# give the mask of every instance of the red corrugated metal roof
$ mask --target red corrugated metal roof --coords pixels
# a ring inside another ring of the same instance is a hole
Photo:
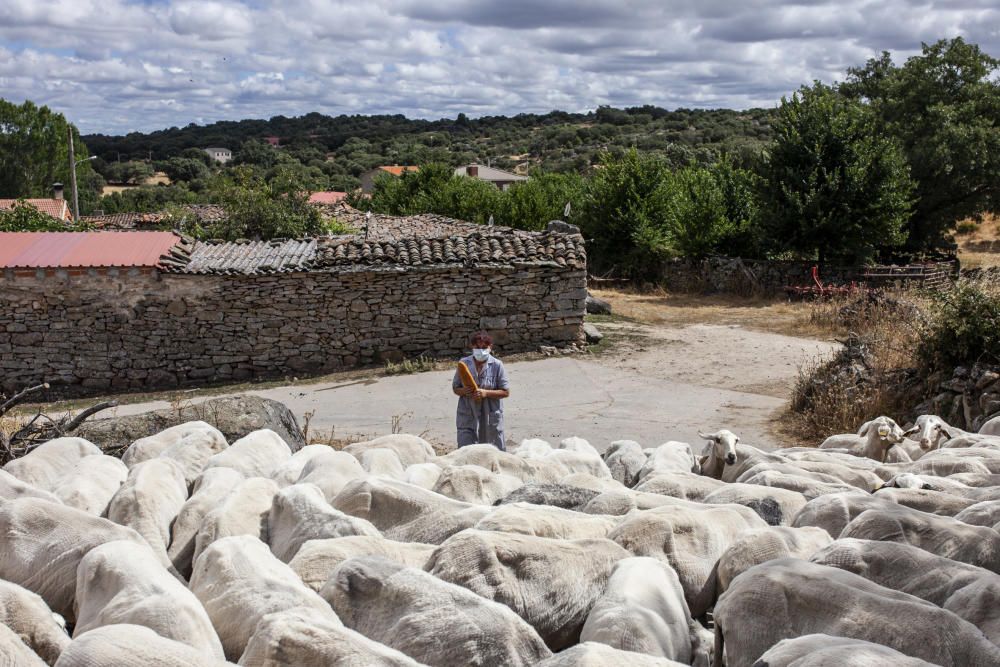
[[[86,267],[156,267],[161,257],[180,241],[180,237],[172,232],[145,231],[127,232],[104,231],[100,232],[0,232],[0,268],[63,268]]]

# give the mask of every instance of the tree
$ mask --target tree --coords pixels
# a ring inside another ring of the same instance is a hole
[[[669,174],[666,164],[655,156],[640,153],[633,148],[625,152],[621,159],[605,153],[602,157],[600,168],[596,170],[588,185],[580,222],[582,230],[588,239],[588,262],[595,273],[612,271],[633,279],[656,279],[663,260],[671,255],[670,239],[667,232],[666,218],[658,190]]]
[[[775,139],[764,162],[761,184],[766,213],[761,219],[775,247],[794,251],[808,257],[818,256],[821,262],[833,257],[854,261],[869,261],[878,250],[898,246],[906,240],[905,226],[911,211],[913,185],[904,159],[896,142],[882,132],[872,111],[856,101],[845,98],[829,87],[817,82],[781,102],[774,124]]]
[[[120,163],[117,162],[107,163],[104,170],[104,176],[109,182],[123,184],[141,185],[154,174],[154,169],[148,162],[140,161],[129,161]]]
[[[294,238],[320,235],[326,231],[318,209],[308,203],[308,195],[293,174],[279,173],[269,181],[264,180],[252,167],[243,165],[233,169],[229,175],[219,177],[214,189],[215,197],[225,210],[226,216],[203,231],[204,236],[234,240],[243,238],[250,239]]]
[[[725,194],[713,173],[707,169],[696,167],[686,167],[670,174],[658,190],[656,196],[664,210],[664,220],[671,250],[676,254],[692,258],[701,258],[715,250],[718,244],[735,226],[728,217]]]
[[[199,160],[187,157],[173,157],[159,164],[159,168],[175,183],[181,181],[189,182],[208,178],[212,173],[205,163]]]
[[[909,246],[916,249],[932,248],[940,244],[957,221],[969,217],[977,217],[994,207],[1000,192],[1000,88],[994,77],[1000,62],[984,53],[975,45],[958,38],[923,45],[921,55],[911,57],[900,67],[894,66],[887,51],[861,68],[851,68],[841,90],[844,94],[868,103],[882,123],[885,132],[899,140],[916,184],[914,213],[909,223]]]
[[[0,197],[8,198],[29,197],[52,197],[52,183],[59,182],[69,185],[70,168],[68,161],[68,128],[72,128],[75,154],[79,158],[88,156],[87,148],[80,139],[77,130],[68,123],[63,115],[54,112],[45,106],[39,107],[29,101],[19,105],[0,99]],[[88,161],[76,166],[81,211],[88,211],[100,193],[87,186],[99,184]]]
[[[571,210],[579,211],[583,202],[584,186],[583,179],[575,173],[563,174],[534,172],[528,181],[516,183],[503,193],[497,216],[497,224],[533,231],[542,230],[551,219],[563,219],[563,212],[567,203],[571,203]]]

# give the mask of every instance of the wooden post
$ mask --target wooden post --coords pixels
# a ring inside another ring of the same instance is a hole
[[[74,223],[78,222],[79,218],[78,196],[76,172],[76,167],[73,140],[73,131],[71,125],[68,129],[70,175],[73,201],[73,219]]]

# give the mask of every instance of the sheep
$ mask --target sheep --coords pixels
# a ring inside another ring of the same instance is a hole
[[[298,667],[302,665],[377,665],[381,667],[419,667],[418,663],[402,653],[368,638],[362,634],[346,627],[335,616],[306,607],[296,607],[262,616],[239,661],[240,665],[247,667]]]
[[[479,444],[465,446],[438,458],[437,462],[443,466],[454,465],[477,465],[493,472],[511,475],[520,479],[525,483],[534,482],[556,482],[570,473],[563,464],[547,459],[526,459],[511,453],[501,451],[492,445]]]
[[[544,457],[532,462],[537,466],[547,465],[551,467],[561,466],[566,472],[561,477],[574,473],[588,473],[600,479],[612,480],[612,476],[607,466],[598,454],[575,450],[555,449]]]
[[[266,545],[254,536],[242,535],[219,539],[206,549],[196,560],[189,588],[201,602],[220,637],[227,659],[236,661],[243,652],[259,621],[267,614],[303,606],[328,615],[333,615],[325,601],[302,583],[289,566],[274,557]]]
[[[628,487],[633,487],[637,483],[640,471],[647,461],[647,457],[639,443],[629,440],[620,440],[611,443],[607,450],[603,453],[603,458],[611,473],[613,479]]]
[[[596,456],[600,457],[600,453],[585,439],[575,436],[571,436],[560,441],[558,449]]]
[[[798,528],[773,526],[767,528],[748,531],[733,541],[720,557],[717,563],[717,593],[721,594],[728,588],[735,577],[754,566],[775,559],[789,557],[807,559],[818,550],[832,542],[831,536],[823,529],[816,527],[806,527]]]
[[[313,444],[301,448],[285,461],[272,473],[271,478],[277,484],[280,489],[298,482],[305,466],[313,459],[332,451],[328,445]]]
[[[152,665],[159,667],[225,667],[231,664],[179,642],[161,636],[147,627],[127,624],[117,624],[96,628],[73,639],[56,662],[56,667],[148,667]]]
[[[248,478],[255,477],[269,478],[278,468],[292,456],[290,448],[278,434],[269,429],[261,429],[250,433],[231,444],[228,448],[208,458],[204,468],[227,467],[236,470]]]
[[[736,446],[739,442],[739,437],[730,431],[723,429],[713,433],[706,434],[699,432],[698,436],[706,440],[708,444],[703,452],[703,458],[700,462],[701,474],[721,480],[726,465],[734,465],[738,459]]]
[[[328,448],[326,452],[310,459],[304,466],[297,482],[314,484],[322,490],[325,497],[329,503],[340,493],[347,484],[355,480],[367,478],[368,474],[355,457],[345,452],[332,450]]]
[[[493,473],[479,466],[464,465],[460,466],[448,466],[440,470],[440,475],[432,489],[435,492],[456,500],[481,505],[492,505],[523,485],[519,478],[499,473]]]
[[[974,499],[969,499],[943,492],[927,489],[897,488],[888,488],[884,487],[873,492],[898,504],[929,513],[944,516],[954,516],[978,502]]]
[[[171,459],[157,457],[137,464],[131,468],[127,478],[108,505],[107,515],[110,520],[136,530],[154,550],[160,561],[170,563],[167,551],[170,541],[170,528],[188,497],[188,491],[182,467]]]
[[[405,567],[379,557],[361,557],[348,560],[337,567],[320,593],[346,625],[413,658],[420,663],[431,665],[533,665],[552,654],[535,630],[508,607],[418,569]]]
[[[24,482],[5,470],[0,469],[0,500],[15,500],[19,498],[33,497],[49,501],[60,505],[62,501],[52,493]]]
[[[13,631],[6,626],[0,624],[0,664],[13,667],[43,667],[47,664]]]
[[[984,526],[995,526],[1000,520],[1000,500],[990,500],[977,502],[954,515],[955,519],[971,525]]]
[[[720,488],[724,488],[727,484],[721,480],[691,472],[656,472],[645,477],[633,487],[635,491],[659,494],[696,501],[701,501],[707,496]]]
[[[989,642],[976,627],[952,613],[913,596],[880,586],[853,573],[797,559],[784,558],[757,565],[736,577],[715,606],[716,640],[715,664],[721,665],[724,656],[728,667],[748,667],[765,652],[781,640],[820,632],[884,644],[907,655],[915,656],[942,667],[1000,664],[1000,648]]]
[[[70,507],[34,498],[22,498],[0,503],[0,578],[19,585],[39,595],[52,610],[70,622],[74,621],[73,604],[76,594],[76,573],[79,562],[93,547],[114,540],[125,540],[146,544],[142,537],[134,530]]]
[[[640,483],[650,476],[659,473],[700,473],[701,466],[688,443],[673,441],[668,441],[651,450],[645,463],[638,473],[638,479]]]
[[[435,550],[424,568],[442,580],[463,586],[485,598],[507,605],[536,630],[551,650],[560,650],[576,643],[589,610],[604,591],[614,563],[631,555],[623,548],[607,539],[559,540],[509,533],[473,530],[464,530],[448,539]]]
[[[388,538],[400,540],[439,544],[458,531],[470,527],[489,512],[489,508],[453,500],[440,494],[395,480],[372,478],[349,483],[334,500],[332,506],[347,514],[368,520]]]
[[[881,462],[885,462],[887,450],[892,446],[903,441],[904,433],[895,421],[885,416],[880,416],[863,424],[859,429],[856,435],[846,434],[830,436],[819,445],[819,449],[845,449],[855,456],[868,458]]]
[[[633,491],[619,491],[615,492],[606,492],[596,495],[582,507],[576,509],[584,513],[612,516],[623,516],[637,509],[641,510],[668,505],[674,505],[678,499],[653,493],[648,493]]]
[[[645,655],[629,651],[622,651],[600,643],[592,642],[584,642],[560,652],[536,665],[536,667],[605,667],[611,665],[627,665],[631,667],[686,667],[686,665],[669,659]]]
[[[824,495],[811,500],[797,513],[792,522],[793,527],[815,526],[824,529],[832,538],[837,538],[848,524],[863,512],[870,509],[887,510],[898,506],[890,500],[871,494],[860,494],[853,492]]]
[[[524,458],[543,458],[554,449],[551,444],[544,440],[536,438],[531,438],[527,439],[523,439],[519,445],[512,453]]]
[[[79,636],[97,627],[119,624],[145,625],[161,636],[186,644],[208,655],[223,659],[222,644],[202,605],[188,589],[157,562],[148,546],[126,541],[111,541],[93,548],[80,561],[76,575],[76,624],[73,636]]]
[[[1000,575],[978,567],[933,554],[907,544],[843,538],[815,552],[809,560],[855,573],[881,586],[913,595],[952,612],[976,626],[996,645],[1000,641],[1000,610],[995,602],[1000,598]]]
[[[739,482],[744,481],[757,472],[769,470],[806,477],[819,481],[837,484],[845,484],[867,492],[881,485],[884,481],[875,472],[848,466],[836,461],[787,460],[783,463],[761,463],[744,471],[735,481]]]
[[[907,543],[943,557],[981,567],[996,572],[1000,572],[1000,534],[991,528],[967,525],[950,517],[928,514],[897,505],[893,508],[864,511],[848,524],[840,534],[841,539],[850,537]]]
[[[368,474],[403,480],[406,476],[404,467],[395,451],[391,449],[374,447],[360,452],[357,456],[359,462]]]
[[[434,449],[427,441],[420,437],[407,434],[394,434],[378,437],[369,441],[354,443],[344,448],[345,452],[359,458],[362,452],[370,449],[383,448],[391,449],[396,453],[404,468],[414,464],[424,463],[433,461],[436,455]]]
[[[913,658],[881,644],[855,639],[819,634],[812,634],[790,639],[784,639],[769,649],[754,663],[754,667],[871,667],[875,665],[891,665],[895,667],[934,667],[934,665],[918,658]]]
[[[431,461],[427,463],[417,464],[410,465],[406,468],[403,481],[429,490],[433,489],[442,472],[441,467]]]
[[[62,617],[52,612],[40,596],[23,587],[11,582],[0,580],[0,627],[13,631],[19,639],[45,663],[51,665],[55,663],[61,653],[70,642],[70,638],[66,631],[65,622]],[[17,661],[4,663],[1,659],[0,664],[21,665]]]
[[[352,536],[380,536],[379,530],[367,521],[343,513],[328,504],[319,488],[311,484],[302,483],[293,485],[280,490],[274,495],[267,521],[267,533],[272,553],[280,560],[287,563],[292,559],[302,545],[308,540]]]
[[[532,535],[557,539],[605,538],[617,522],[616,517],[602,516],[582,513],[556,507],[523,503],[503,504],[481,519],[474,527],[478,530],[487,530]]]
[[[190,434],[200,432],[215,433],[225,441],[225,437],[215,427],[203,421],[191,421],[169,427],[149,436],[135,440],[131,444],[122,455],[122,462],[130,468],[139,463],[158,456],[165,450]]]
[[[927,451],[939,448],[943,442],[961,436],[970,435],[965,431],[951,426],[937,415],[924,414],[917,417],[913,425],[903,433],[907,436],[917,435],[916,440],[922,450]]]
[[[692,507],[677,505],[664,506],[628,515],[607,537],[637,556],[651,556],[669,563],[678,574],[692,615],[697,618],[706,612],[714,600],[715,586],[712,576],[713,566],[727,547],[742,534],[749,530],[766,527],[766,523],[750,509],[737,505],[708,505],[697,507],[698,503],[691,503]]]
[[[256,537],[265,542],[269,541],[268,528],[268,519],[274,496],[278,491],[276,483],[268,478],[254,477],[240,482],[206,515],[195,537],[195,544],[191,562],[195,564],[202,552],[217,540],[227,537],[244,535]]]
[[[186,579],[190,577],[195,553],[197,536],[207,515],[221,504],[226,496],[245,480],[238,471],[227,468],[212,468],[203,472],[196,481],[191,495],[181,508],[171,527],[171,536],[168,556],[176,571]]]
[[[1000,415],[997,415],[984,422],[978,431],[978,434],[989,436],[1000,436]]]
[[[712,644],[705,636],[711,637],[711,633],[692,619],[677,575],[669,565],[653,558],[634,557],[620,560],[614,566],[605,591],[590,610],[581,632],[580,641],[603,643],[617,649],[667,658],[683,663],[706,667],[711,663],[707,650]],[[703,653],[696,656],[693,649],[701,649]]]
[[[597,491],[585,489],[579,487],[561,484],[526,483],[494,503],[500,505],[516,503],[530,503],[540,505],[548,505],[561,508],[579,510],[598,494]]]
[[[797,492],[810,499],[825,495],[844,492],[864,493],[857,488],[842,482],[829,482],[817,480],[803,475],[785,473],[774,470],[763,469],[765,466],[759,466],[760,470],[742,481],[747,484],[754,484]]]
[[[3,470],[25,483],[46,491],[51,491],[54,483],[73,468],[79,460],[85,457],[102,454],[100,448],[85,439],[76,437],[61,437],[47,441],[20,458],[14,459],[3,466]]]
[[[160,452],[159,457],[170,459],[178,463],[182,468],[186,482],[190,486],[201,473],[211,457],[222,452],[227,449],[229,445],[222,433],[215,428],[193,430]]]
[[[597,477],[592,474],[585,472],[575,472],[562,477],[559,481],[560,484],[598,492],[619,491],[628,491],[628,487],[609,477]]]
[[[747,507],[755,512],[770,526],[789,525],[808,500],[805,496],[798,492],[781,488],[739,483],[725,484],[700,500],[706,504],[735,504]]]
[[[81,458],[75,466],[60,478],[53,487],[53,494],[64,504],[97,516],[105,516],[112,499],[128,476],[129,470],[120,460],[110,456],[94,455]]]
[[[348,559],[360,556],[378,556],[405,566],[423,569],[436,545],[408,542],[398,542],[381,537],[364,535],[310,540],[303,544],[288,564],[308,587],[319,593],[330,574],[339,564]]]

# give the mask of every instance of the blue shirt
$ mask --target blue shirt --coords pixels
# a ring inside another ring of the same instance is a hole
[[[491,355],[483,365],[481,371],[477,371],[474,358],[470,355],[460,360],[468,367],[479,388],[493,390],[498,389],[509,390],[509,380],[503,364],[500,360]],[[503,413],[503,399],[488,398],[481,401],[486,410],[487,414]],[[463,408],[463,402],[470,411],[475,411],[475,399],[468,397],[460,397],[459,410]],[[462,387],[461,378],[456,370],[453,380],[453,389]]]

